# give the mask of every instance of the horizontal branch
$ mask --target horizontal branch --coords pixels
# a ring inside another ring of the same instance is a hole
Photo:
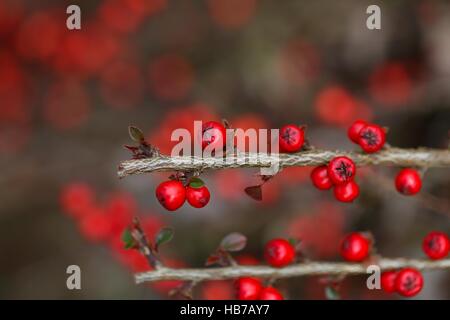
[[[267,168],[276,163],[281,167],[306,166],[314,166],[326,164],[334,157],[344,155],[353,159],[357,165],[378,165],[412,167],[450,167],[450,150],[421,148],[413,149],[387,148],[379,152],[372,154],[366,154],[357,152],[335,151],[315,149],[292,154],[276,154],[270,155],[266,154],[244,153],[240,153],[236,155],[227,155],[226,159],[218,157],[209,157],[205,158],[193,156],[178,156],[174,157],[160,156],[149,158],[125,161],[120,164],[118,170],[118,176],[122,178],[129,175],[147,173],[161,171],[200,171],[208,169],[251,168]]]
[[[164,267],[151,271],[139,273],[135,275],[135,279],[136,283],[151,282],[165,280],[181,280],[198,282],[212,280],[218,280],[233,279],[246,276],[250,276],[260,278],[284,278],[304,276],[309,275],[347,275],[366,274],[367,264],[350,263],[342,262],[305,262],[281,268],[274,268],[267,266],[236,266],[217,268],[189,269],[175,269]],[[444,269],[450,269],[450,259],[433,261],[429,260],[403,259],[405,258],[389,259],[384,258],[375,263],[383,270],[396,269],[407,267],[413,267],[421,270]]]

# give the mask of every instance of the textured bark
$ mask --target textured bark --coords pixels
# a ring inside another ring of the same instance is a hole
[[[388,148],[379,152],[372,154],[356,153],[358,152],[335,151],[315,149],[292,154],[283,154],[275,155],[243,153],[235,155],[228,155],[226,161],[222,158],[214,157],[205,158],[192,156],[175,157],[159,156],[142,159],[125,161],[120,164],[118,170],[118,176],[122,178],[129,175],[155,172],[162,171],[201,171],[209,169],[215,170],[233,168],[267,168],[278,161],[280,167],[307,166],[314,166],[326,164],[334,157],[344,155],[350,157],[358,165],[398,166],[405,167],[450,167],[450,150],[421,148],[415,149]]]
[[[274,268],[267,266],[236,266],[217,268],[189,269],[175,269],[164,267],[151,271],[135,274],[136,283],[148,282],[166,280],[181,280],[198,282],[212,280],[216,280],[233,279],[245,276],[251,276],[261,278],[284,278],[314,275],[341,275],[366,274],[367,264],[350,263],[340,262],[304,262],[282,268]],[[389,259],[385,258],[373,263],[379,266],[381,270],[396,269],[407,267],[413,267],[421,270],[444,269],[450,269],[450,259],[433,261],[429,260],[403,259],[405,258]]]

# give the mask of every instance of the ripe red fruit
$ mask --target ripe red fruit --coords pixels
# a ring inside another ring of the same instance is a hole
[[[304,129],[295,125],[285,125],[280,129],[279,136],[279,146],[280,152],[284,152],[289,153],[298,152],[302,147],[304,143]]]
[[[337,185],[334,188],[334,193],[335,197],[338,201],[345,202],[351,202],[355,200],[358,197],[359,193],[359,188],[358,184],[353,181],[349,181],[349,182],[343,184]]]
[[[431,259],[435,260],[445,258],[448,254],[450,250],[450,241],[447,235],[443,232],[433,231],[426,236],[423,241],[423,250],[427,256]]]
[[[263,288],[260,280],[254,278],[248,277],[244,277],[237,279],[235,282],[236,294],[236,298],[239,300],[255,300],[259,299],[261,292],[262,288]]]
[[[322,165],[324,166],[319,166],[313,169],[310,176],[314,186],[320,190],[326,190],[330,189],[333,185],[332,181],[331,180],[328,176],[328,169],[326,165]]]
[[[395,180],[395,184],[397,191],[405,195],[413,195],[417,193],[421,190],[422,184],[421,178],[419,174],[416,170],[407,168],[401,170],[397,175]]]
[[[329,162],[328,167],[328,176],[335,185],[342,184],[353,180],[356,173],[356,167],[353,161],[349,158],[345,156],[339,156],[334,158]]]
[[[210,199],[210,193],[207,187],[205,186],[197,187],[187,186],[186,191],[186,198],[189,204],[194,207],[197,208],[202,208],[207,205]]]
[[[201,138],[202,148],[205,149],[208,145],[212,145],[212,148],[217,149],[222,149],[226,144],[226,130],[224,126],[220,123],[215,121],[204,122],[202,126]]]
[[[293,246],[292,246],[290,242],[284,239],[273,239],[267,243],[265,247],[264,254],[267,263],[274,267],[282,267],[292,263],[295,257],[295,250]]]
[[[282,294],[276,289],[273,287],[269,286],[262,289],[259,299],[262,300],[284,300],[284,298]]]
[[[174,211],[183,205],[186,199],[186,191],[184,185],[179,181],[174,180],[170,180],[161,183],[157,188],[155,193],[158,200],[163,207],[170,211]]]
[[[342,242],[340,251],[341,255],[345,260],[353,262],[360,262],[364,260],[368,257],[370,249],[370,240],[366,238],[363,234],[356,232],[349,234],[344,238]]]
[[[419,271],[413,268],[405,268],[398,272],[395,283],[396,291],[400,294],[406,297],[411,297],[419,293],[423,287],[423,283],[424,283],[422,275]]]
[[[367,122],[363,120],[357,120],[348,128],[348,132],[347,133],[350,140],[355,143],[359,143],[360,136],[359,134],[362,128],[366,126],[367,124]]]
[[[381,286],[384,291],[388,293],[392,293],[396,291],[396,287],[395,285],[398,272],[396,271],[390,270],[392,271],[388,271],[382,272],[381,277]]]
[[[359,134],[359,138],[358,142],[361,147],[365,152],[369,153],[373,153],[379,151],[384,145],[386,140],[386,136],[385,132],[383,128],[377,125],[373,124],[369,124],[360,129]]]

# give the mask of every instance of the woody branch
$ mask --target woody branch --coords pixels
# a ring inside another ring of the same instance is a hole
[[[165,280],[180,280],[200,282],[202,281],[217,280],[234,279],[247,276],[262,278],[283,278],[318,275],[347,275],[366,274],[367,264],[361,263],[329,262],[304,262],[282,268],[275,268],[267,266],[235,266],[216,268],[190,269],[175,269],[163,267],[156,270],[135,274],[135,279],[136,283],[151,282]],[[374,263],[379,266],[381,270],[398,269],[406,267],[413,267],[420,270],[450,269],[450,259],[440,260],[436,261],[400,258],[390,259],[384,258]]]
[[[215,157],[179,156],[171,157],[159,155],[149,158],[130,160],[122,162],[119,166],[118,171],[118,176],[122,178],[129,175],[147,173],[162,171],[201,171],[209,169],[213,170],[237,168],[260,168],[269,167],[278,161],[279,167],[312,166],[316,166],[326,164],[334,157],[344,155],[349,157],[358,165],[396,166],[409,167],[421,167],[425,168],[434,167],[450,167],[450,150],[440,149],[419,148],[415,149],[387,148],[374,154],[365,154],[357,152],[323,150],[319,149],[315,149],[292,154],[272,154],[241,153],[229,155],[225,158]]]

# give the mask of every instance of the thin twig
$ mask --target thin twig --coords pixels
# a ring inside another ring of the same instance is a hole
[[[366,274],[367,264],[350,263],[342,262],[305,262],[281,268],[276,268],[265,266],[234,266],[218,268],[186,269],[175,269],[162,267],[157,270],[135,274],[135,279],[136,283],[151,282],[165,280],[181,280],[198,282],[212,280],[216,280],[235,279],[241,277],[248,276],[260,278],[284,278],[304,276],[309,275],[347,275]],[[377,261],[376,263],[382,270],[397,269],[405,267],[413,267],[421,270],[444,269],[450,269],[450,259],[439,260],[435,261],[427,260],[407,259],[403,258],[391,259],[384,258]]]
[[[133,222],[133,227],[131,231],[131,235],[137,244],[140,251],[146,258],[151,266],[157,270],[163,267],[161,262],[156,255],[156,254],[149,243],[146,236],[141,227],[138,219],[134,217]]]
[[[242,168],[267,168],[276,163],[281,167],[306,166],[314,166],[326,164],[333,158],[337,156],[344,155],[352,158],[357,165],[374,165],[412,167],[450,167],[450,150],[421,148],[413,149],[389,148],[373,154],[367,154],[356,152],[323,150],[317,149],[291,154],[275,154],[271,155],[267,154],[243,153],[231,155],[227,155],[226,159],[218,157],[209,157],[205,158],[193,156],[178,156],[174,157],[162,156],[157,156],[150,158],[130,160],[122,162],[118,168],[118,176],[122,178],[129,175],[163,171],[200,171],[208,169],[216,170],[219,169]]]

